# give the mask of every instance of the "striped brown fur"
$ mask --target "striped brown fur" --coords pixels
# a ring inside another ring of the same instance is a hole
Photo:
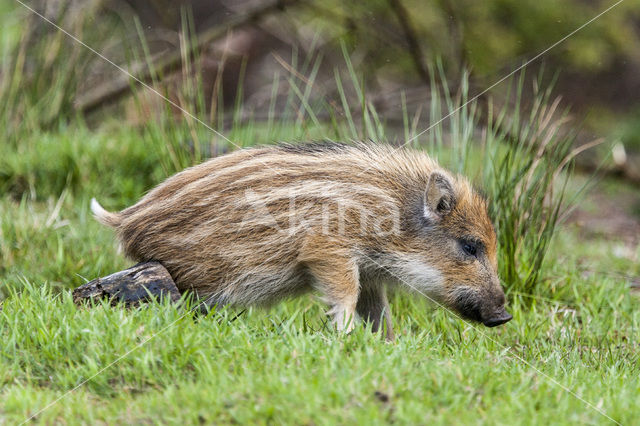
[[[329,305],[336,324],[341,329],[352,329],[355,314],[371,322],[376,330],[386,321],[387,337],[393,337],[385,286],[395,282],[425,294],[468,318],[496,326],[510,318],[504,309],[504,295],[497,276],[496,239],[485,201],[463,177],[450,174],[422,152],[370,144],[345,145],[334,143],[296,145],[244,149],[208,161],[174,175],[151,191],[136,204],[118,213],[108,213],[95,200],[91,205],[98,220],[115,229],[127,256],[138,261],[158,260],[166,267],[181,290],[193,290],[210,304],[266,305],[312,290],[318,291]]]

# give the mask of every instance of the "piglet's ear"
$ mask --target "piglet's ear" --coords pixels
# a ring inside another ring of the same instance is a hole
[[[448,177],[439,172],[432,172],[429,178],[425,195],[425,214],[428,218],[437,219],[441,219],[452,211],[456,202],[453,186]]]

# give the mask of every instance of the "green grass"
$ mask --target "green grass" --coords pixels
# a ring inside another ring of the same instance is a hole
[[[639,300],[629,292],[627,277],[609,273],[616,271],[631,276],[640,274],[637,259],[619,259],[612,255],[614,242],[603,240],[582,241],[571,227],[560,228],[542,273],[545,284],[526,297],[514,291],[507,296],[515,320],[497,329],[478,328],[399,290],[391,300],[398,340],[389,344],[361,329],[344,337],[325,325],[324,307],[311,296],[291,301],[268,311],[250,309],[236,319],[237,311],[227,310],[196,318],[173,306],[154,304],[133,310],[101,304],[91,309],[79,309],[72,304],[69,290],[88,280],[123,268],[131,264],[117,252],[112,231],[95,223],[88,209],[90,196],[98,196],[108,207],[119,208],[131,203],[164,174],[135,130],[107,126],[91,133],[82,126],[54,134],[36,134],[28,143],[41,154],[25,159],[22,168],[9,168],[34,179],[35,198],[30,191],[5,193],[0,200],[0,298],[0,422],[12,423],[25,420],[88,378],[92,378],[36,417],[37,422],[106,423],[154,422],[189,423],[387,423],[526,423],[608,423],[607,419],[544,376],[550,376],[621,423],[631,423],[640,416]],[[78,174],[59,187],[54,177],[67,172],[69,156]],[[8,149],[2,158],[20,157]],[[41,176],[30,172],[48,169]]]
[[[515,321],[505,328],[494,330],[476,329],[442,311],[435,311],[401,296],[394,301],[400,338],[390,345],[360,329],[345,337],[321,327],[318,305],[307,300],[289,303],[267,313],[250,310],[234,322],[229,311],[197,319],[170,306],[154,305],[133,311],[105,306],[78,310],[67,293],[55,297],[39,285],[27,285],[23,292],[4,301],[2,317],[2,415],[9,423],[24,419],[155,334],[159,334],[38,416],[45,423],[63,419],[90,422],[228,422],[343,423],[350,422],[451,423],[452,419],[469,425],[481,421],[504,424],[569,423],[606,423],[606,419],[516,358],[520,356],[620,421],[629,424],[639,415],[637,345],[634,335],[640,317],[624,288],[605,280],[607,297],[590,290],[576,298],[579,305],[592,305],[593,296],[604,303],[572,311],[551,303],[530,314],[517,311]],[[389,396],[389,402],[381,402],[376,392]]]

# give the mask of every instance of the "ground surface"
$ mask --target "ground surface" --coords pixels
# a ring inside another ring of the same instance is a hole
[[[640,242],[640,189],[619,179],[608,179],[599,182],[589,191],[585,195],[573,213],[569,216],[568,221],[575,224],[582,229],[587,235],[596,239],[601,238],[620,241],[631,248]]]
[[[389,344],[361,329],[343,337],[326,326],[321,303],[308,296],[265,311],[250,309],[242,314],[229,309],[200,318],[169,305],[154,304],[133,310],[103,305],[88,310],[74,307],[69,290],[95,277],[105,275],[131,265],[117,251],[112,232],[91,220],[89,198],[101,194],[107,208],[121,208],[133,202],[160,177],[144,149],[137,148],[134,137],[107,132],[86,134],[81,130],[61,136],[43,136],[26,152],[4,152],[5,165],[10,163],[9,188],[0,200],[0,423],[14,423],[29,419],[44,423],[246,423],[329,424],[333,423],[472,424],[610,423],[608,416],[622,424],[633,424],[640,416],[640,374],[638,330],[640,326],[640,301],[632,289],[640,272],[640,252],[632,189],[610,180],[599,186],[559,232],[544,268],[545,286],[535,295],[507,294],[514,321],[493,330],[475,326],[400,290],[391,300],[398,340]],[[595,229],[594,222],[611,223],[600,213],[602,205],[623,209],[624,217],[616,231]]]

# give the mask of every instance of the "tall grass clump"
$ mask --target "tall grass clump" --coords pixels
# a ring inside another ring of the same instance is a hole
[[[485,137],[485,149],[483,171],[483,183],[491,198],[490,212],[498,232],[501,259],[500,268],[501,275],[508,288],[529,295],[542,283],[541,276],[543,264],[550,243],[557,228],[561,212],[568,207],[565,194],[567,180],[571,173],[575,132],[566,129],[567,110],[560,111],[560,98],[552,99],[552,91],[550,87],[542,89],[538,80],[534,82],[532,100],[529,107],[525,108],[522,95],[525,78],[524,72],[515,86],[515,107],[505,106],[495,113],[491,102],[489,103]]]
[[[509,80],[504,103],[498,108],[489,96],[483,121],[479,118],[477,101],[469,98],[467,75],[464,75],[456,94],[451,94],[441,68],[439,72],[442,83],[432,80],[431,121],[437,123],[427,137],[427,148],[447,166],[458,172],[474,177],[488,198],[490,214],[495,226],[499,243],[499,272],[506,289],[517,293],[530,294],[544,285],[543,263],[560,218],[560,214],[569,204],[565,196],[565,185],[571,173],[575,133],[567,129],[567,110],[560,110],[560,99],[552,97],[552,83],[543,87],[542,76],[534,79],[531,90],[527,90],[524,70],[516,80]]]
[[[157,153],[164,174],[169,175],[200,162],[209,157],[225,151],[226,138],[220,133],[215,133],[215,129],[221,125],[217,120],[223,118],[216,113],[217,100],[215,94],[212,98],[211,104],[207,105],[203,85],[201,63],[198,49],[194,48],[198,42],[195,34],[192,15],[183,8],[181,12],[182,26],[179,42],[182,76],[170,86],[161,82],[171,79],[155,66],[139,21],[135,20],[142,51],[131,49],[136,62],[146,62],[150,72],[151,80],[150,84],[156,92],[149,91],[146,87],[135,87],[132,92],[134,101],[141,116],[147,116],[142,131],[146,145]]]

